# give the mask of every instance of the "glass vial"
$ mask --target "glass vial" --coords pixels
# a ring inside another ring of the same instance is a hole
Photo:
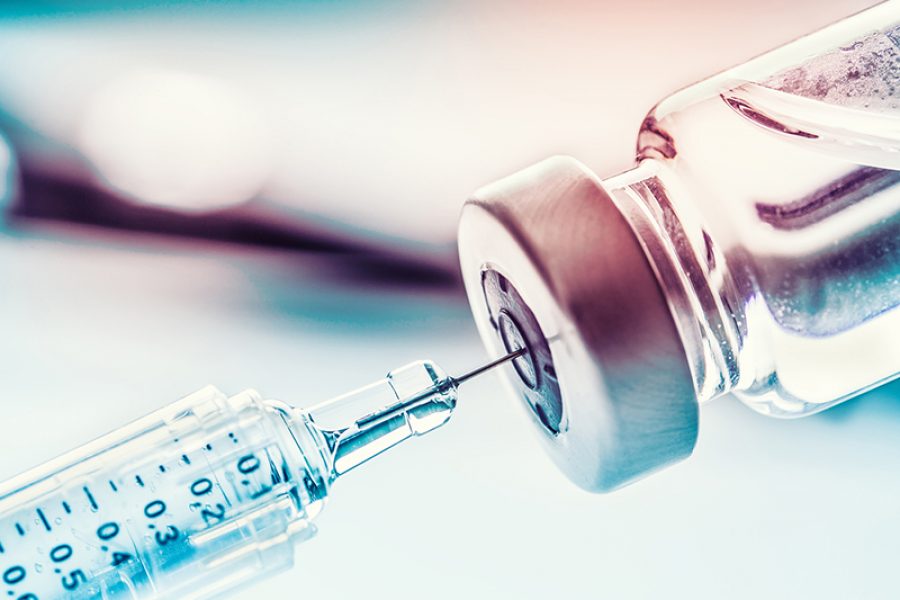
[[[649,113],[641,128],[638,144],[639,167],[605,182],[605,187],[638,229],[644,219],[652,219],[655,235],[641,239],[650,252],[669,254],[656,265],[659,270],[676,269],[683,289],[667,289],[688,348],[693,350],[698,393],[704,400],[731,391],[759,411],[788,417],[816,412],[894,378],[900,369],[900,150],[900,4],[891,1],[667,98]],[[662,275],[663,285],[675,278]]]
[[[685,358],[694,404],[732,392],[755,410],[784,418],[815,413],[897,377],[900,367],[900,2],[892,0],[672,95],[652,109],[639,130],[636,168],[602,181],[572,159],[552,159],[477,192],[464,210],[460,228],[460,248],[464,278],[483,339],[497,353],[504,351],[496,323],[501,312],[521,323],[536,321],[549,348],[554,362],[545,379],[558,387],[538,394],[509,373],[512,385],[531,407],[553,457],[578,482],[591,489],[608,490],[690,453],[696,436],[696,405],[683,399]],[[496,272],[522,302],[511,306],[508,290],[491,299]],[[552,428],[545,422],[552,409],[560,418]],[[669,322],[656,309],[663,303]]]

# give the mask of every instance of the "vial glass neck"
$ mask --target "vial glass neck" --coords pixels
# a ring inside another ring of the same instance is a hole
[[[645,159],[635,168],[603,181],[604,186],[633,229],[652,264],[671,310],[685,349],[698,397],[702,402],[728,392],[736,386],[740,375],[738,348],[742,337],[742,297],[746,297],[729,271],[723,256],[704,227],[702,220],[679,185],[677,178],[668,173],[666,165],[654,159]]]

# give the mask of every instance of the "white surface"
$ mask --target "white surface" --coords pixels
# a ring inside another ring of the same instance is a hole
[[[541,454],[521,413],[490,376],[464,386],[458,415],[442,430],[388,454],[340,482],[319,521],[319,537],[297,548],[295,569],[238,594],[236,598],[390,598],[394,600],[480,598],[712,598],[896,598],[900,535],[897,501],[900,496],[900,389],[898,385],[822,415],[793,423],[766,419],[726,399],[704,408],[699,446],[692,460],[610,496],[590,496],[568,485]],[[3,334],[0,350],[0,478],[4,478],[211,382],[230,393],[252,385],[270,397],[307,403],[350,389],[412,359],[429,355],[449,370],[462,370],[484,358],[461,294],[352,287],[321,281],[332,268],[297,255],[245,253],[222,247],[170,246],[153,239],[105,246],[33,236],[0,236],[0,330]]]

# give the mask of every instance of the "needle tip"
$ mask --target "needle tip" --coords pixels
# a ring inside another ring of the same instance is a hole
[[[524,355],[528,352],[527,348],[521,348],[517,350],[497,359],[468,372],[456,377],[450,378],[458,385],[495,367]]]

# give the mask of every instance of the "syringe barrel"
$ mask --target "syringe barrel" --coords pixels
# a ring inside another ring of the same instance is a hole
[[[264,400],[251,390],[229,398],[210,386],[112,433],[0,485],[0,595],[19,600],[81,599],[211,598],[270,572],[287,568],[293,562],[293,543],[315,533],[311,522],[327,493],[329,468],[320,439],[301,412]]]

